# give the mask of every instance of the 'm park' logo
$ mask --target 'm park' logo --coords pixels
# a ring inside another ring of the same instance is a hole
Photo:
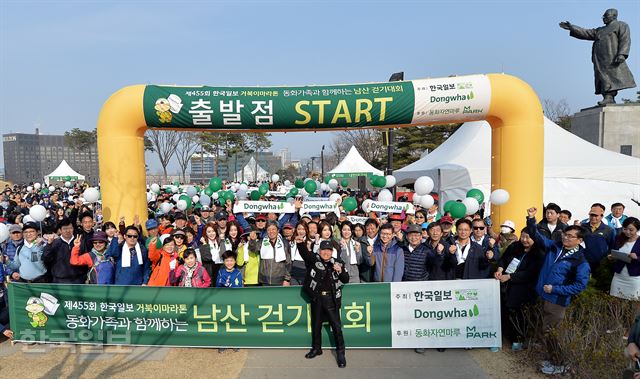
[[[432,319],[441,320],[447,318],[456,318],[477,317],[479,314],[479,310],[477,304],[475,304],[472,309],[463,309],[456,307],[450,310],[426,310],[414,309],[414,318],[417,319],[423,318],[424,319]]]

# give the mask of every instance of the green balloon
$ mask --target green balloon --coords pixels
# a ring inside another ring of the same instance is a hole
[[[466,195],[468,197],[473,198],[477,200],[479,204],[482,204],[484,200],[484,195],[482,191],[478,189],[472,188],[474,189],[469,190]]]
[[[70,181],[72,179],[71,176],[66,176],[65,179],[66,181]]]
[[[346,197],[342,203],[342,205],[343,207],[346,212],[350,212],[356,209],[357,207],[357,202],[355,198],[351,197]]]
[[[304,186],[304,181],[301,179],[296,179],[295,183],[295,187],[299,189],[303,188]]]
[[[343,187],[348,187],[349,183],[348,179],[342,179],[340,183],[340,186]]]
[[[328,184],[331,179],[331,178],[330,176],[326,176],[324,182],[326,184]]]
[[[266,183],[264,183],[260,185],[258,190],[261,195],[266,195],[269,190],[269,185]]]
[[[209,187],[207,187],[204,191],[204,192],[207,196],[211,196],[215,191],[213,190]]]
[[[190,208],[192,204],[192,198],[187,195],[181,195],[179,198],[179,200],[183,200],[187,203],[187,207]]]
[[[257,190],[251,191],[250,198],[255,201],[259,200],[261,195],[260,194]]]
[[[178,181],[174,181],[173,185],[178,187],[179,185],[180,187],[180,182]]]
[[[451,210],[451,206],[457,202],[453,200],[450,200],[446,202],[443,208],[444,213],[452,211]]]
[[[454,202],[451,206],[450,212],[451,216],[455,219],[459,219],[464,217],[466,214],[466,207],[463,203],[459,202]]]
[[[378,176],[376,180],[376,185],[378,188],[382,188],[386,186],[386,178],[383,176]]]
[[[288,192],[293,196],[291,197],[296,197],[294,196],[298,195],[298,188],[294,187]]]
[[[167,187],[165,190],[165,193],[172,193],[172,189],[171,187]]]
[[[202,204],[198,203],[197,203],[194,208],[196,209],[200,209],[202,206]]]
[[[313,180],[308,180],[304,185],[305,190],[308,194],[312,194],[316,192],[317,186],[316,182]]]
[[[213,177],[209,182],[209,189],[210,187],[213,191],[217,191],[221,189],[222,187],[222,183],[221,179],[217,177]]]
[[[225,198],[225,199],[233,202],[235,199],[235,194],[230,190],[228,191],[226,191]]]

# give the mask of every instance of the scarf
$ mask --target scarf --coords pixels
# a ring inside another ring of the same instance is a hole
[[[189,267],[185,265],[185,274],[186,276],[183,285],[185,287],[192,287],[192,282],[193,276],[198,266],[197,262],[192,268],[189,268]]]
[[[281,236],[278,234],[276,242],[275,247],[272,246],[270,241],[268,237],[264,237],[260,252],[260,259],[274,259],[274,249],[275,251],[275,262],[281,262],[286,260],[286,254],[284,246],[285,246]]]
[[[225,247],[225,251],[234,251],[232,243],[229,238],[226,238],[224,241]]]
[[[291,252],[292,260],[295,261],[304,261],[299,252],[298,247],[297,249],[297,244],[295,241],[295,240],[290,242],[291,248]],[[305,238],[305,242],[306,244],[306,240]]]
[[[217,240],[213,241],[212,240],[208,240],[208,244],[210,248],[212,259],[215,264],[222,264],[223,262],[220,255],[220,247]]]
[[[617,229],[622,228],[622,223],[620,222],[620,218],[617,218],[612,216],[611,218],[610,225],[612,228]]]
[[[349,258],[349,262],[352,266],[357,264],[357,258],[355,248],[355,240],[351,239],[347,242],[346,247],[346,253],[348,254]]]
[[[124,245],[123,243],[121,265],[124,269],[125,268],[131,267],[131,253],[130,249],[126,243]],[[143,260],[139,243],[136,242],[135,249],[138,265],[142,265],[143,264]]]
[[[91,250],[95,257],[96,263],[99,263],[105,260],[104,254],[106,253],[102,252],[103,253],[98,252],[95,248],[91,248],[93,249]]]
[[[467,244],[468,245],[462,246],[456,241],[456,248],[457,246],[456,256],[458,264],[461,264],[465,262],[468,254],[471,248],[471,240],[469,240]]]

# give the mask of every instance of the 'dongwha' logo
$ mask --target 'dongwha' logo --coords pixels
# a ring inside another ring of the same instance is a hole
[[[426,310],[414,309],[414,318],[434,319],[441,320],[447,318],[458,318],[475,317],[479,316],[479,309],[476,303],[473,307],[468,309],[455,307],[450,310],[440,310],[436,311],[432,310]]]

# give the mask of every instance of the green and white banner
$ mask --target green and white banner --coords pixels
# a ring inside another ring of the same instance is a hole
[[[282,201],[275,201],[271,202],[267,201],[239,201],[234,204],[233,211],[235,213],[255,212],[262,213],[294,213],[295,209],[294,205],[290,203]]]
[[[234,289],[121,286],[32,284],[10,283],[9,290],[11,327],[18,342],[177,346],[210,347],[309,347],[311,338],[310,306],[299,287],[260,287]],[[487,347],[501,346],[499,283],[494,280],[464,280],[458,281],[383,283],[346,285],[343,294],[341,317],[347,348]],[[329,328],[325,327],[322,340],[325,346],[333,344]]]
[[[144,113],[148,127],[235,130],[282,130],[340,128],[353,128],[371,126],[414,124],[483,119],[488,112],[491,90],[488,78],[483,75],[467,76],[395,82],[341,85],[289,87],[187,87],[150,85],[145,87],[144,100]]]
[[[410,214],[415,214],[415,208],[413,204],[408,202],[390,202],[376,201],[372,201],[368,203],[368,212],[400,213],[404,212]]]

